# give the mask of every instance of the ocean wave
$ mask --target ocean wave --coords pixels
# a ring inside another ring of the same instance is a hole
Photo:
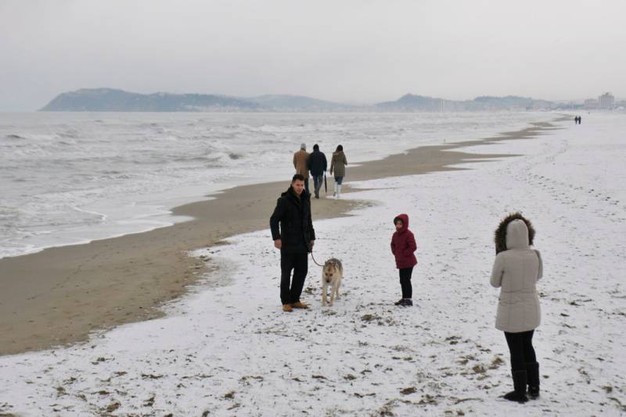
[[[125,114],[98,115],[80,114],[55,114],[54,118],[42,113],[4,121],[0,119],[0,169],[5,205],[20,208],[19,218],[0,218],[0,227],[8,241],[18,242],[23,247],[49,246],[55,239],[66,244],[79,234],[82,239],[104,234],[116,222],[115,231],[133,232],[134,222],[120,223],[153,212],[162,215],[170,201],[202,199],[209,191],[292,172],[292,155],[303,141],[309,150],[317,142],[328,157],[339,143],[343,144],[351,164],[382,157],[431,142],[438,137],[473,139],[480,132],[495,133],[537,120],[538,116],[531,114],[501,115],[333,114]],[[0,255],[14,250],[0,243]],[[52,229],[52,235],[41,236]]]
[[[26,138],[17,134],[9,134],[4,136],[6,138],[4,139],[13,140],[25,140]]]

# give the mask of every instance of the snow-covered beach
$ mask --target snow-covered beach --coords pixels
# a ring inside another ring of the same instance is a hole
[[[92,337],[90,342],[63,349],[0,357],[0,413],[24,416],[55,415],[168,416],[326,416],[507,415],[626,416],[626,359],[621,353],[625,345],[626,295],[623,282],[626,247],[626,170],[622,165],[626,154],[626,116],[622,114],[588,114],[579,127],[567,121],[540,136],[466,148],[465,152],[507,154],[515,156],[463,165],[464,170],[379,179],[350,184],[354,191],[342,197],[366,202],[350,216],[314,222],[317,236],[315,256],[318,261],[334,255],[343,261],[345,272],[342,295],[333,307],[320,307],[319,268],[311,261],[305,291],[311,310],[282,313],[278,296],[279,254],[273,247],[268,229],[232,237],[229,245],[211,247],[196,254],[219,264],[219,269],[206,276],[192,294],[168,306],[168,317],[124,326]],[[543,317],[534,339],[542,374],[541,399],[522,405],[510,403],[498,397],[512,389],[505,337],[493,327],[498,291],[488,284],[494,255],[493,232],[502,216],[519,209],[532,221],[537,231],[535,244],[544,257],[544,276],[539,285]],[[395,214],[408,213],[417,241],[419,263],[413,275],[415,308],[399,308],[392,304],[399,296],[399,283],[389,247]]]
[[[530,112],[484,112],[478,113],[140,113],[0,114],[0,181],[3,186],[0,205],[0,355],[21,353],[86,341],[92,331],[162,316],[160,306],[184,294],[202,272],[202,261],[187,256],[189,251],[212,246],[224,238],[266,228],[268,215],[293,172],[292,157],[301,142],[318,144],[326,152],[340,142],[348,152],[350,164],[349,181],[415,174],[441,170],[461,161],[483,157],[453,150],[508,131],[513,135],[536,135],[542,129],[536,124],[555,119],[555,114]],[[313,208],[316,220],[339,216],[355,205],[349,200],[319,199]]]

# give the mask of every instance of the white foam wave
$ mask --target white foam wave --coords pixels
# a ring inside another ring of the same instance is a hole
[[[62,245],[150,229],[174,221],[166,218],[173,205],[202,199],[206,194],[237,185],[287,178],[293,171],[291,155],[304,142],[310,150],[316,142],[328,156],[339,143],[345,147],[350,164],[376,159],[411,148],[430,144],[480,138],[503,131],[525,128],[529,122],[554,119],[554,115],[525,113],[411,114],[255,114],[240,113],[226,114],[153,114],[27,113],[19,115],[0,115],[0,176],[3,192],[0,196],[0,206],[13,215],[0,215],[0,230],[4,231],[0,246],[0,256],[12,256],[50,246]]]

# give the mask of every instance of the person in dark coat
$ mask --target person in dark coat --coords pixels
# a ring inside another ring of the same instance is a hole
[[[539,397],[539,368],[533,343],[534,330],[540,325],[541,318],[540,303],[536,287],[537,281],[542,278],[543,264],[540,252],[532,247],[535,231],[529,220],[523,217],[521,213],[512,213],[501,221],[495,233],[496,256],[493,267],[490,282],[492,286],[500,289],[496,320],[496,328],[504,333],[510,353],[514,390],[504,395],[507,400],[523,403],[528,400],[527,394],[532,399]]]
[[[323,180],[324,173],[327,169],[327,160],[325,154],[320,151],[317,143],[313,147],[313,152],[309,156],[308,162],[311,175],[313,177],[314,187],[314,195],[317,200],[319,197],[319,193]]]
[[[331,163],[329,173],[334,176],[335,182],[335,187],[333,195],[338,198],[340,197],[343,181],[346,174],[346,167],[348,164],[346,156],[343,149],[343,145],[338,145],[335,152],[333,152],[331,159]]]
[[[270,218],[270,228],[275,247],[281,251],[281,274],[280,295],[283,311],[290,312],[295,308],[305,309],[309,307],[299,299],[301,295],[308,270],[308,253],[312,251],[315,238],[315,233],[312,222],[310,199],[310,195],[305,189],[305,178],[300,174],[295,174],[288,190],[282,193]],[[290,277],[293,269],[293,279]]]
[[[417,264],[417,260],[414,254],[417,248],[414,235],[409,229],[409,218],[407,214],[400,214],[394,218],[394,224],[396,228],[391,241],[391,250],[395,258],[396,266],[399,271],[400,282],[402,293],[402,298],[394,304],[401,306],[412,306],[412,287],[411,280],[413,268]]]

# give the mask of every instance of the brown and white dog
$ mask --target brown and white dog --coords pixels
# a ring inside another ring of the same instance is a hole
[[[341,261],[335,258],[330,258],[325,263],[322,269],[322,305],[326,305],[327,303],[332,306],[334,302],[335,298],[339,298],[339,290],[343,276],[343,269]],[[329,285],[331,289],[330,298],[330,302],[328,303],[327,296],[327,292]]]

